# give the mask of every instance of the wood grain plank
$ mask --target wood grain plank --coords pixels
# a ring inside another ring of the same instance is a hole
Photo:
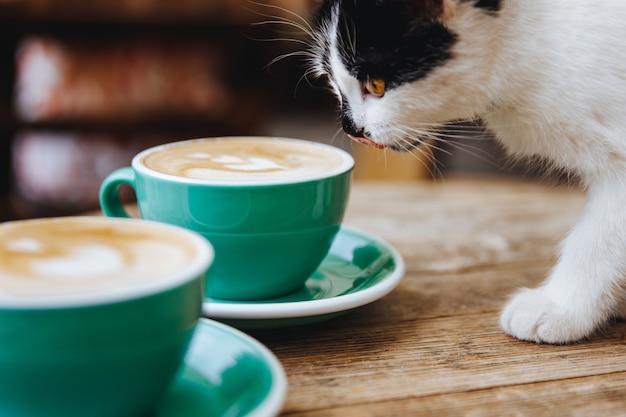
[[[393,326],[348,326],[347,322],[341,320],[309,327],[305,332],[274,331],[254,335],[273,350],[285,367],[290,385],[290,391],[285,408],[286,412],[345,406],[357,406],[364,403],[394,401],[403,399],[463,392],[605,374],[626,372],[626,361],[620,360],[626,353],[624,338],[625,323],[616,323],[599,336],[583,343],[564,346],[540,345],[520,342],[502,334],[497,325],[497,315],[493,313],[408,321]]]
[[[626,396],[626,373],[616,373],[609,375],[595,376],[532,384],[512,386],[445,395],[438,395],[375,403],[366,402],[358,405],[347,407],[326,408],[302,412],[284,413],[291,417],[364,417],[451,416],[544,417],[565,416],[578,417],[601,416],[625,416],[624,403]]]
[[[429,182],[407,183],[357,183],[353,188],[345,219],[346,223],[382,238],[398,249],[404,257],[408,267],[414,270],[447,271],[458,270],[479,265],[491,265],[508,262],[528,262],[533,260],[551,258],[557,251],[557,244],[579,216],[584,203],[584,195],[576,189],[558,188],[523,182],[485,181],[478,182],[457,180],[439,184]]]

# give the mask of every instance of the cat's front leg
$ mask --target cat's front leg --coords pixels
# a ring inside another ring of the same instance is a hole
[[[576,341],[588,336],[605,323],[609,317],[615,313],[623,296],[626,267],[626,183],[612,180],[599,182],[590,188],[590,196],[583,216],[563,242],[561,257],[550,275],[538,289],[524,289],[513,296],[502,312],[500,323],[505,332],[522,340],[558,344]]]

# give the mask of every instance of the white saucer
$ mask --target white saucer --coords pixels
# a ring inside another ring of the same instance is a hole
[[[239,328],[249,329],[298,325],[325,320],[372,302],[386,295],[396,287],[404,275],[405,267],[402,257],[396,250],[384,241],[349,227],[343,226],[335,239],[328,255],[318,269],[307,281],[302,289],[283,297],[260,301],[231,301],[207,298],[203,304],[203,312],[206,316]]]
[[[206,319],[200,319],[183,366],[168,392],[153,414],[154,417],[272,417],[278,415],[286,398],[287,382],[284,370],[275,356],[264,346],[255,340],[239,331],[220,323]]]

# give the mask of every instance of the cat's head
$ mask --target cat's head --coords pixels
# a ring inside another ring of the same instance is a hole
[[[475,118],[490,105],[492,62],[498,39],[496,35],[502,0],[325,0],[319,14],[316,28],[313,66],[318,75],[327,77],[341,104],[343,128],[352,138],[367,144],[406,151],[433,134],[442,123]]]

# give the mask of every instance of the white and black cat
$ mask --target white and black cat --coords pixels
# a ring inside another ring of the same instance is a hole
[[[506,332],[522,340],[551,343],[566,343],[584,338],[619,313],[626,295],[626,0],[589,1],[580,0],[324,0],[313,37],[313,70],[320,76],[327,76],[341,104],[344,130],[355,140],[381,148],[408,150],[437,135],[444,123],[480,118],[514,156],[540,156],[580,177],[590,195],[583,216],[562,243],[560,259],[540,288],[521,290],[508,302],[499,323]]]

